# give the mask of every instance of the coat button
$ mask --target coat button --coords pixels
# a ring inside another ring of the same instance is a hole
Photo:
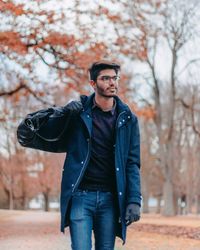
[[[130,119],[130,116],[128,116],[128,119]]]
[[[122,192],[119,192],[120,197],[122,194]]]
[[[87,115],[87,118],[90,118],[90,115]]]
[[[116,171],[119,171],[119,168],[116,168]]]
[[[85,163],[83,162],[82,160],[81,164]]]
[[[125,122],[124,118],[122,121]]]
[[[70,185],[73,187],[74,187],[74,184]]]

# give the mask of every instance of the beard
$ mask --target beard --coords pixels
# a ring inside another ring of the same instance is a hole
[[[118,89],[115,85],[115,87],[111,87],[105,88],[102,87],[97,84],[96,85],[96,91],[100,97],[101,96],[107,98],[111,98],[117,95]]]

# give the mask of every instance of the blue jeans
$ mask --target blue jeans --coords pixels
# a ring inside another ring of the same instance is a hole
[[[92,229],[94,233],[95,243],[95,250],[113,250],[114,248],[116,233],[117,213],[117,209],[116,202],[114,196],[111,192],[91,191],[82,190],[78,190],[72,197],[72,203],[70,215],[70,230],[71,242],[72,250],[92,250]]]

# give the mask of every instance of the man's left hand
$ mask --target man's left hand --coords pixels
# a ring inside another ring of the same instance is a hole
[[[125,215],[126,224],[127,226],[131,224],[133,222],[135,222],[139,220],[140,218],[140,206],[138,204],[132,203],[128,205],[126,209],[126,217]]]

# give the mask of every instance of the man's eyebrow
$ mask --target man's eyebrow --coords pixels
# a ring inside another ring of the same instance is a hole
[[[110,77],[115,76],[119,76],[117,74],[115,75],[101,75],[101,74],[98,76],[108,76]]]

